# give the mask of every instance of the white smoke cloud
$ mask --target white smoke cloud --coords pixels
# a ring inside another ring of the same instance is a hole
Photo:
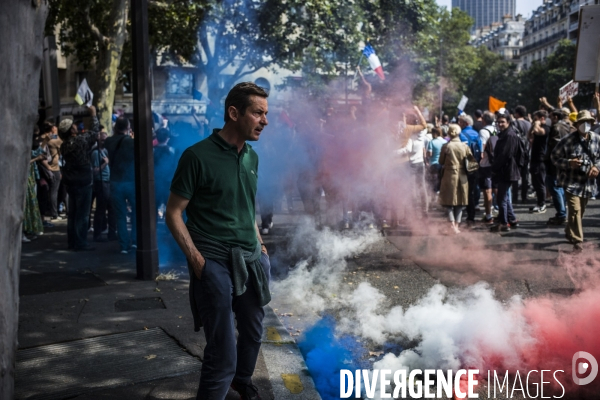
[[[273,283],[272,290],[274,294],[285,297],[286,303],[293,304],[296,312],[315,313],[320,313],[338,303],[341,292],[350,290],[342,286],[342,274],[347,268],[346,258],[359,254],[378,241],[382,240],[381,235],[375,230],[352,231],[338,232],[325,228],[318,230],[312,219],[306,218],[300,224],[290,244],[289,253],[296,255],[303,255],[307,258],[297,264],[285,280]]]

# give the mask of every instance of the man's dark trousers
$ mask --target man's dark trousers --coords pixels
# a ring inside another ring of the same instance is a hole
[[[480,196],[480,189],[478,184],[479,180],[479,176],[478,171],[474,171],[476,172],[469,173],[467,177],[468,179],[468,195],[467,216],[467,220],[474,221],[476,216],[476,208],[479,202]]]
[[[545,183],[546,175],[546,168],[544,162],[531,162],[530,168],[532,183],[532,185],[535,191],[537,200],[537,206],[542,206],[545,204],[546,196],[546,187]]]
[[[250,281],[246,282],[246,290],[242,296],[234,297],[230,266],[223,262],[207,259],[199,283],[195,275],[194,294],[199,316],[203,325],[206,341],[199,388],[196,400],[221,400],[225,398],[229,387],[232,381],[246,384],[250,383],[260,349],[263,327],[264,309],[260,306],[258,297]],[[260,260],[266,275],[270,280],[270,264],[268,256],[262,252]],[[237,321],[238,338],[236,342],[234,315]]]
[[[67,233],[68,245],[69,249],[80,249],[88,246],[87,235],[89,224],[89,214],[91,205],[92,193],[92,183],[85,186],[71,185],[67,186],[67,191],[69,196],[68,201],[68,210]]]
[[[110,197],[111,205],[115,213],[116,218],[118,238],[121,249],[126,251],[130,250],[131,246],[137,244],[136,198],[135,195],[135,182],[118,182],[110,181]],[[130,235],[127,224],[127,206],[128,202],[132,210],[131,224],[132,226]]]
[[[112,237],[116,236],[116,220],[110,200],[110,182],[106,181],[94,180],[94,188],[93,192],[96,198],[96,207],[94,215],[94,221],[93,225],[94,231],[94,239],[100,239],[101,234],[108,226],[109,230],[109,236]]]
[[[529,183],[528,179],[529,173],[529,161],[527,161],[524,167],[520,168],[521,182],[521,189],[520,187],[522,202],[527,203],[527,199]],[[512,183],[512,203],[515,204],[518,202],[519,184],[518,180]]]

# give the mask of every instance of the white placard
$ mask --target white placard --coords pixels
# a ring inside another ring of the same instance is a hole
[[[600,51],[600,5],[591,5],[589,6],[581,6],[580,11],[579,26],[577,46],[577,52],[574,76],[574,81],[579,82],[591,82],[595,81]]]
[[[566,102],[568,97],[572,98],[578,94],[578,89],[579,83],[572,80],[571,81],[559,89],[559,95],[562,103]]]
[[[465,108],[468,101],[468,99],[467,97],[463,95],[457,107],[460,111],[463,111]]]

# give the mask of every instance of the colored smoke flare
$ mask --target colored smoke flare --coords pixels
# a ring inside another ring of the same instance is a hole
[[[346,369],[352,370],[368,368],[367,362],[363,361],[366,351],[357,338],[349,335],[335,337],[335,321],[333,317],[327,316],[320,320],[311,328],[307,330],[298,344],[317,388],[323,400],[330,400],[339,399],[340,387],[340,369]]]

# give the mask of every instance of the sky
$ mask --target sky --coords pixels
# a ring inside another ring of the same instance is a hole
[[[522,14],[526,18],[531,16],[533,10],[543,4],[543,0],[518,0],[516,2],[517,14]],[[437,4],[441,6],[445,6],[449,8],[451,7],[452,0],[436,0]]]

